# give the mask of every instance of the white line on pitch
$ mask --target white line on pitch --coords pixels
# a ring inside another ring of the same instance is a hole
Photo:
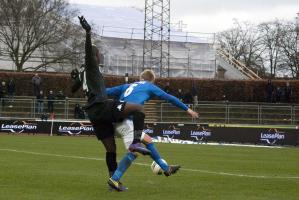
[[[237,174],[234,173],[220,172],[206,170],[194,169],[183,168],[182,170],[184,171],[197,172],[202,173],[219,175],[226,176],[233,176],[238,177],[253,178],[272,179],[299,179],[299,176],[277,176],[257,175]],[[77,159],[94,160],[103,161],[106,159],[100,158],[96,158],[79,156],[65,155],[58,154],[44,153],[34,152],[28,151],[24,151],[12,149],[0,149],[0,151],[5,151],[21,153],[29,154],[34,155],[50,156],[55,157],[59,157],[68,158]],[[135,162],[134,164],[142,166],[151,166],[148,164]]]

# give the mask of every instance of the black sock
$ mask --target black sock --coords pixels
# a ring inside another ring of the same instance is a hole
[[[106,152],[106,162],[108,169],[110,178],[112,176],[114,172],[117,168],[116,153],[117,152]]]

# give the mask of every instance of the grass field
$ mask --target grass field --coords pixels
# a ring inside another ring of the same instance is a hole
[[[209,199],[232,200],[255,199],[299,200],[299,148],[261,148],[241,147],[198,145],[156,144],[162,155],[170,163],[179,163],[184,168],[177,174],[170,177],[159,176],[152,174],[149,166],[152,161],[147,157],[139,157],[136,162],[128,171],[121,181],[130,189],[123,193],[107,191],[107,171],[104,159],[105,155],[103,147],[94,137],[38,136],[16,136],[0,134],[0,200],[89,200],[140,199],[144,200],[173,199],[188,200],[198,199],[202,200]],[[122,142],[118,139],[118,159],[124,154]]]

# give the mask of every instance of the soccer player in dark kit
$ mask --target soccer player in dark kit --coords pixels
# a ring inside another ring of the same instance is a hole
[[[129,116],[133,116],[134,130],[134,139],[128,150],[134,152],[137,152],[146,155],[150,155],[150,150],[144,148],[140,142],[140,139],[144,125],[144,119],[145,117],[142,106],[137,104],[128,103],[116,100],[111,100],[107,98],[106,90],[103,77],[99,69],[100,57],[100,53],[96,46],[91,43],[91,27],[83,16],[78,18],[82,27],[86,32],[85,53],[85,65],[81,67],[79,71],[75,69],[71,74],[72,78],[75,82],[72,88],[72,92],[77,91],[82,86],[85,93],[88,99],[87,104],[84,108],[94,128],[95,133],[97,137],[103,144],[106,150],[106,162],[109,172],[110,177],[117,168],[116,155],[116,146],[114,136],[114,130],[113,123],[120,122]]]

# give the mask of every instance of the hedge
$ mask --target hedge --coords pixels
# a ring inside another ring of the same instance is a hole
[[[265,101],[267,80],[225,80],[203,79],[177,78],[157,78],[156,83],[159,87],[164,88],[167,82],[169,82],[172,91],[177,91],[180,87],[184,93],[191,92],[192,88],[196,88],[199,100],[204,101],[218,101],[223,100],[244,102],[249,101],[261,102]],[[42,79],[42,90],[47,94],[49,90],[53,90],[55,94],[61,89],[67,97],[84,97],[84,93],[81,91],[73,95],[70,90],[72,82],[68,73],[49,73],[37,72]],[[16,95],[23,96],[33,96],[33,87],[31,83],[31,80],[35,73],[33,72],[20,72],[0,71],[0,81],[7,81],[11,78],[15,79],[16,89]],[[115,86],[124,83],[124,76],[115,76],[107,75],[105,78],[105,82],[107,87]],[[289,81],[292,88],[292,101],[298,103],[299,87],[299,81],[295,80]],[[273,80],[273,85],[276,86],[285,87],[287,80]],[[130,77],[128,82],[133,82],[134,80],[138,80],[138,77]],[[174,96],[175,92],[173,92]]]

